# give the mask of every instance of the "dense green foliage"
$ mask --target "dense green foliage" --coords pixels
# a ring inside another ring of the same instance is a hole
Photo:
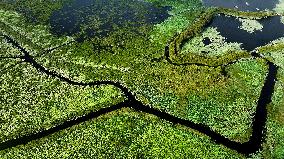
[[[0,152],[0,156],[4,159],[13,158],[95,158],[243,158],[243,156],[222,146],[213,144],[208,137],[202,136],[202,135],[187,128],[172,124],[159,119],[155,116],[134,112],[129,109],[124,109],[119,111],[110,113],[94,120],[83,123],[72,127],[36,141]]]
[[[269,105],[268,110],[268,120],[266,125],[267,129],[267,133],[266,136],[267,138],[263,144],[263,149],[262,153],[264,158],[271,158],[282,159],[284,155],[284,148],[283,150],[284,145],[283,141],[284,135],[284,70],[282,67],[279,71],[277,78],[278,80],[276,84],[275,89],[274,95],[272,99],[272,103]]]
[[[264,158],[275,158],[279,159],[283,158],[284,154],[283,144],[284,132],[284,76],[284,47],[283,38],[275,40],[264,46],[257,48],[256,51],[263,56],[268,60],[276,64],[279,68],[277,76],[277,81],[274,89],[275,89],[271,104],[268,107],[268,120],[266,125],[267,129],[267,138],[263,144],[263,151],[261,152]]]
[[[68,84],[55,79],[49,78],[48,76],[38,72],[38,71],[27,64],[19,64],[5,71],[1,71],[0,80],[1,81],[0,98],[1,119],[0,126],[0,140],[1,142],[27,134],[37,132],[44,129],[48,129],[63,122],[68,119],[83,115],[89,112],[123,101],[124,99],[122,95],[118,89],[112,86],[87,87],[71,86]],[[10,61],[5,61],[8,66]]]
[[[11,57],[15,56],[22,55],[22,54],[19,50],[15,48],[9,43],[7,43],[7,40],[3,37],[5,36],[0,35],[0,57]]]
[[[255,103],[258,98],[266,72],[266,67],[262,61],[256,62],[245,61],[237,73],[229,73],[231,78],[225,77],[221,74],[221,67],[217,68],[190,66],[181,67],[172,65],[164,61],[156,62],[152,61],[158,54],[162,55],[164,47],[147,40],[144,35],[151,36],[145,30],[143,36],[126,30],[119,30],[102,39],[92,39],[79,44],[63,47],[58,51],[54,51],[36,60],[50,69],[63,74],[73,79],[86,82],[96,80],[109,80],[118,81],[130,89],[142,102],[185,119],[193,120],[198,123],[202,122],[212,126],[213,129],[233,139],[242,141],[246,141],[250,134],[251,116],[255,109]],[[100,51],[95,47],[97,44],[111,46],[107,49],[101,49]],[[247,75],[250,71],[246,69],[252,67],[257,74]],[[219,116],[207,118],[210,112],[216,112]],[[196,100],[193,103],[190,99],[204,99],[206,103],[201,103]],[[228,92],[240,92],[235,94],[228,98]],[[246,103],[245,108],[241,107],[239,103]],[[241,80],[240,76],[248,78],[249,79]],[[117,44],[122,44],[123,49]],[[219,99],[215,99],[218,93]],[[237,114],[238,118],[231,114]],[[231,125],[235,125],[233,131]],[[238,66],[232,66],[232,69]],[[257,94],[254,90],[258,90]],[[247,111],[239,111],[244,109]],[[231,68],[226,71],[231,71]],[[120,41],[117,40],[119,36]],[[250,82],[253,81],[258,84]],[[212,100],[215,101],[213,105]],[[207,109],[200,109],[204,107]]]
[[[143,24],[136,28],[118,27],[103,37],[97,36],[89,37],[82,42],[73,42],[77,35],[57,37],[50,32],[50,26],[45,24],[52,11],[61,8],[63,1],[57,1],[53,5],[49,0],[45,2],[37,1],[33,7],[30,1],[18,1],[17,5],[11,4],[0,10],[0,19],[1,33],[11,36],[33,55],[37,62],[47,68],[73,80],[85,82],[105,80],[118,81],[132,92],[138,100],[150,106],[178,117],[209,126],[213,130],[232,140],[240,142],[248,141],[251,134],[251,127],[253,115],[267,71],[265,60],[251,58],[249,53],[240,49],[237,44],[228,44],[215,31],[203,32],[205,26],[217,12],[243,17],[250,16],[259,18],[273,15],[269,12],[251,13],[215,8],[204,8],[199,0],[186,1],[182,0],[146,0],[160,6],[171,6],[170,17],[159,24]],[[213,142],[206,136],[189,129],[174,125],[147,114],[133,112],[127,108],[78,125],[32,142],[25,146],[19,146],[0,152],[0,156],[4,158],[27,157],[36,156],[40,158],[44,157],[79,158],[89,157],[95,154],[102,158],[106,157],[119,158],[129,157],[170,158],[239,158],[244,157],[235,152]],[[125,100],[120,91],[116,87],[106,85],[95,87],[77,87],[47,76],[26,63],[17,64],[22,60],[1,58],[0,63],[0,117],[0,142],[53,127],[67,120]],[[283,154],[283,146],[280,141],[283,135],[283,110],[279,107],[283,106],[283,69],[278,76],[278,82],[269,113],[267,140],[263,145],[264,150],[255,156],[262,155],[268,158],[281,158]],[[279,48],[284,48],[282,41],[259,48],[259,53],[283,68],[283,59]],[[199,63],[211,66],[222,65],[232,61],[238,61],[226,67],[202,67],[194,65],[176,66],[169,63],[164,59],[164,48],[171,38],[170,57],[174,62],[185,63]],[[0,36],[0,57],[22,55],[19,51]],[[216,40],[215,48],[204,48],[200,43],[204,37],[210,37]],[[31,23],[29,16],[16,10],[26,5],[38,21]],[[209,52],[210,56],[200,56],[200,47]],[[185,48],[192,48],[189,44],[197,46],[191,50]],[[51,51],[45,51],[59,46],[60,47]],[[87,27],[95,27],[93,22]],[[174,48],[182,52],[175,53]],[[182,42],[188,42],[183,47]],[[48,10],[44,10],[47,4]],[[226,76],[222,73],[227,72]],[[39,7],[41,3],[43,8]]]
[[[258,53],[263,55],[266,58],[277,65],[282,68],[284,68],[284,38],[280,38],[280,39],[275,40],[264,46],[260,47],[256,49]]]

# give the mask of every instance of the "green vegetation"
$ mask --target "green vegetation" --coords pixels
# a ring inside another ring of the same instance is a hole
[[[204,28],[205,25],[210,22],[216,13],[218,11],[215,9],[208,9],[200,15],[194,22],[194,25],[191,25],[182,32],[176,36],[174,38],[170,43],[169,45],[170,57],[174,56],[175,55],[180,51],[182,46],[181,46],[184,41],[193,37],[201,33]]]
[[[239,20],[242,24],[240,28],[241,29],[242,29],[250,33],[252,33],[256,31],[261,31],[263,27],[262,24],[257,21],[258,20],[246,19],[238,18]]]
[[[95,80],[109,80],[118,81],[127,87],[132,92],[144,103],[182,118],[208,124],[215,130],[226,136],[239,141],[246,141],[250,134],[251,116],[255,109],[255,103],[258,98],[266,72],[266,67],[263,61],[255,62],[245,61],[237,73],[232,72],[229,78],[224,77],[221,73],[221,67],[215,69],[207,67],[189,66],[181,67],[171,65],[165,61],[157,62],[150,61],[156,57],[157,52],[161,56],[163,53],[164,47],[147,40],[145,35],[152,36],[145,31],[144,35],[136,34],[127,30],[118,30],[103,39],[88,40],[82,43],[64,47],[58,51],[54,51],[42,57],[36,58],[37,61],[50,69],[63,74],[75,80],[87,82]],[[106,50],[97,51],[93,44],[110,45],[112,51]],[[192,107],[192,103],[191,98],[198,99],[206,99],[206,103],[199,103],[195,101],[196,106]],[[209,113],[217,111],[218,117],[207,118]],[[257,73],[246,77],[250,71],[246,69],[252,67]],[[124,49],[119,48],[116,42],[118,38],[123,45]],[[228,99],[228,92],[239,92],[231,97],[233,99]],[[238,101],[247,104],[240,107],[238,102],[234,102],[234,100],[240,100]],[[236,119],[232,114],[236,114],[241,117]],[[242,81],[239,76],[249,78]],[[216,93],[221,98],[215,99]],[[231,125],[235,125],[233,132]],[[247,111],[241,111],[236,108],[242,109]],[[236,87],[228,87],[229,84]],[[256,84],[250,83],[255,80]],[[202,110],[201,107],[208,107]],[[216,104],[216,108],[211,106]],[[213,105],[212,100],[216,102]],[[230,72],[231,68],[226,71]],[[258,89],[258,93],[254,92]],[[201,117],[197,118],[198,114]],[[224,102],[218,102],[219,100]]]
[[[162,6],[171,6],[172,8],[168,14],[173,15],[167,19],[163,22],[154,26],[154,28],[151,33],[151,41],[154,41],[153,42],[161,45],[161,47],[165,46],[169,40],[170,39],[177,33],[180,33],[189,26],[192,25],[194,21],[205,9],[199,0],[193,0],[189,1],[177,0],[174,1],[170,0],[146,0],[150,2],[156,3]]]
[[[279,0],[279,2],[274,9],[274,11],[280,14],[284,14],[284,0]]]
[[[232,43],[228,45],[228,43],[224,42],[224,37],[219,36],[217,31],[212,30],[208,29],[204,32],[204,27],[213,19],[216,14],[224,14],[229,16],[233,16],[237,18],[242,22],[242,26],[239,28],[246,30],[251,33],[256,30],[261,30],[263,26],[253,19],[260,19],[268,17],[277,15],[277,13],[269,11],[255,12],[248,12],[240,11],[232,9],[224,8],[208,8],[199,15],[200,16],[193,21],[194,25],[190,25],[181,32],[170,41],[169,46],[169,56],[171,61],[181,64],[186,63],[198,63],[207,65],[212,66],[216,66],[233,61],[240,58],[246,58],[250,56],[247,52],[242,50],[238,44],[234,44]],[[203,39],[209,36],[211,36],[213,43],[206,47],[202,42]],[[218,56],[212,57],[204,56],[204,52],[205,53],[210,56],[214,51],[216,55]],[[203,37],[202,39],[197,37]],[[187,54],[183,54],[184,51]],[[202,33],[204,35],[199,35]]]
[[[284,105],[284,53],[284,49],[283,38],[275,40],[268,44],[264,46],[260,47],[256,49],[258,53],[264,56],[265,58],[274,63],[280,68],[277,75],[277,81],[274,89],[275,89],[271,104],[268,107],[268,120],[266,125],[267,129],[267,138],[263,144],[263,151],[261,152],[264,158],[275,158],[279,159],[283,158],[284,154],[283,144],[284,132]]]
[[[272,103],[269,105],[268,110],[268,120],[266,125],[267,129],[266,139],[264,143],[263,144],[263,149],[262,153],[264,158],[274,158],[279,159],[283,158],[284,154],[284,148],[283,150],[284,144],[283,145],[284,131],[284,71],[283,66],[279,71],[277,78],[278,80],[276,84],[275,89],[274,95],[272,99]]]
[[[0,140],[1,142],[24,135],[34,133],[44,129],[48,129],[65,121],[85,114],[92,111],[115,104],[124,100],[123,96],[118,89],[112,86],[82,87],[76,86],[72,86],[64,82],[51,78],[35,69],[27,64],[19,64],[5,71],[1,71],[0,80],[1,87],[0,92],[1,96],[0,101],[0,113],[1,117],[0,128]],[[7,59],[4,65],[11,65]]]
[[[252,119],[256,108],[256,104],[267,73],[267,66],[265,60],[251,58],[250,53],[240,49],[240,45],[235,43],[227,43],[214,28],[203,29],[216,13],[224,13],[235,16],[261,18],[275,14],[270,12],[252,13],[216,8],[204,8],[199,0],[186,1],[182,0],[146,0],[160,6],[171,6],[170,17],[163,22],[155,25],[142,23],[138,28],[118,27],[103,37],[95,36],[89,37],[82,42],[72,42],[79,35],[57,37],[50,32],[50,26],[46,22],[53,11],[62,7],[63,1],[57,1],[53,5],[49,0],[45,2],[36,1],[35,6],[25,1],[22,6],[27,6],[39,21],[31,23],[26,14],[19,14],[14,4],[7,5],[4,9],[0,9],[0,19],[1,33],[11,36],[30,52],[34,59],[43,66],[75,81],[84,82],[107,80],[119,82],[133,93],[139,101],[180,118],[207,125],[213,130],[232,140],[240,142],[248,141],[251,134]],[[87,158],[94,154],[98,157],[123,158],[127,157],[146,158],[244,158],[240,154],[221,145],[216,144],[207,137],[193,130],[161,120],[151,115],[135,112],[129,109],[123,109],[80,124],[35,141],[5,150],[0,152],[0,158],[27,158],[31,157],[64,158]],[[115,104],[125,99],[118,88],[107,85],[88,87],[73,86],[54,78],[49,77],[19,59],[6,59],[0,58],[0,117],[0,142],[48,129],[63,122]],[[267,124],[267,139],[263,145],[263,150],[255,155],[270,158],[281,158],[283,154],[283,146],[280,141],[283,137],[283,111],[281,107],[283,103],[283,68],[279,74],[274,96],[269,108],[269,118]],[[258,52],[282,68],[284,63],[282,57],[283,41],[277,41],[266,46],[258,48]],[[0,35],[0,57],[21,55],[22,54]],[[191,65],[183,66],[176,66],[165,61],[164,52],[167,43],[170,47],[170,57],[172,61],[180,63],[194,63],[205,64],[213,67]],[[89,27],[99,28],[95,17],[93,22],[82,28],[83,32]],[[202,45],[203,38],[209,38],[212,43],[207,46]],[[225,63],[236,61],[236,63],[224,67]],[[45,11],[41,11],[46,5],[50,7]],[[205,50],[209,56],[202,55]],[[46,50],[59,47],[51,51]],[[43,7],[37,7],[43,3]]]
[[[0,2],[0,9],[8,10],[12,10],[17,12],[25,16],[27,21],[31,22],[32,23],[43,24],[47,24],[52,12],[62,7],[64,3],[71,1],[69,0],[43,0],[45,1],[39,0],[34,0],[30,1],[22,0],[11,1],[7,0],[9,2],[5,2],[6,1],[2,2]]]
[[[279,2],[274,9],[274,11],[283,16],[281,16],[281,21],[284,25],[284,0],[279,0]]]
[[[217,28],[209,27],[202,33],[203,34],[198,35],[191,39],[183,46],[181,51],[180,53],[182,57],[179,58],[184,59],[182,58],[186,59],[188,58],[184,56],[191,56],[185,54],[197,54],[200,56],[211,56],[211,58],[214,58],[214,56],[222,56],[230,51],[230,52],[235,53],[234,51],[242,51],[241,47],[239,43],[229,43],[225,41],[225,37],[222,37],[218,31],[217,32]],[[204,38],[210,40],[210,44],[206,45],[203,42]]]
[[[279,66],[279,67],[284,68],[284,38],[280,38],[280,39],[275,40],[264,46],[260,47],[256,49],[258,53],[262,55],[270,61],[274,63]]]
[[[0,9],[0,22],[1,30],[2,34],[5,34],[11,36],[15,39],[20,39],[20,41],[21,45],[25,47],[27,50],[31,50],[32,51],[32,55],[35,55],[44,50],[46,50],[51,49],[56,47],[70,42],[75,40],[71,37],[67,37],[69,36],[58,38],[56,37],[49,32],[49,27],[44,25],[38,24],[36,25],[27,23],[26,19],[16,12],[3,10]]]
[[[72,127],[36,141],[33,141],[26,145],[19,146],[0,152],[0,156],[4,159],[13,158],[90,158],[157,158],[219,158],[243,158],[243,156],[238,154],[235,152],[222,146],[214,144],[208,137],[203,136],[197,132],[191,131],[190,129],[166,122],[154,116],[142,113],[133,112],[131,109],[122,109],[122,110],[110,113],[93,120]]]
[[[7,40],[3,37],[5,36],[0,35],[0,57],[11,57],[15,56],[22,55],[22,54],[19,50],[15,48],[9,43],[7,43]]]
[[[217,31],[213,29],[207,29],[204,33],[203,30],[207,23],[211,21],[214,16],[218,13],[222,13],[222,10],[217,8],[210,8],[204,12],[194,21],[194,25],[191,25],[182,32],[175,37],[169,44],[169,59],[174,62],[179,64],[188,63],[197,63],[206,65],[211,66],[217,66],[231,62],[241,58],[247,58],[251,56],[248,52],[244,51],[240,48],[240,44],[234,43],[229,43],[229,44],[224,41],[224,37],[221,37]],[[208,39],[209,35],[212,43],[207,46],[204,45],[202,41],[207,37]],[[204,55],[205,52],[208,55]],[[217,56],[210,56],[215,55]]]

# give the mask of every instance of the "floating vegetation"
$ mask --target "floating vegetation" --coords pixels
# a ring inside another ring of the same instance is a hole
[[[200,55],[217,56],[223,55],[231,51],[231,52],[236,51],[241,51],[241,44],[235,43],[229,43],[225,41],[226,38],[220,35],[220,34],[217,30],[217,28],[209,27],[200,35],[196,36],[190,40],[185,44],[184,45],[181,51],[181,54],[190,54],[195,53]],[[207,38],[210,41],[208,45],[204,44],[203,40]]]
[[[283,23],[284,25],[284,16],[281,16],[281,23]]]
[[[242,29],[250,33],[252,33],[256,31],[262,31],[263,25],[256,20],[246,19],[238,18],[241,23],[242,23],[240,27],[240,29]]]
[[[269,18],[257,20],[262,26],[263,26],[261,31],[256,31],[252,34],[242,29],[240,29],[241,24],[242,24],[239,20],[234,17],[221,15],[214,18],[212,22],[209,26],[210,27],[216,27],[222,36],[226,37],[226,41],[229,42],[235,42],[242,43],[241,47],[248,51],[251,51],[260,46],[267,45],[270,41],[283,37],[284,33],[284,26],[280,21],[280,16],[269,17]],[[256,40],[258,39],[263,39],[261,40]]]
[[[252,12],[244,11],[240,11],[236,9],[222,8],[218,8],[218,13],[222,13],[226,15],[232,16],[240,18],[253,19],[261,19],[274,16],[277,16],[278,14],[272,11],[262,11]]]
[[[117,29],[122,28],[135,29],[133,28],[149,24],[153,25],[161,22],[165,20],[169,16],[168,12],[170,9],[170,7],[160,7],[151,3],[141,0],[135,0],[131,1],[127,0],[107,0],[109,1],[99,0],[94,1],[92,0],[75,0],[70,3],[66,3],[60,10],[55,10],[50,18],[51,31],[58,35],[65,35],[84,34],[82,36],[87,36],[91,37],[96,36],[106,36],[110,32]]]
[[[284,28],[280,20],[280,13],[271,10],[276,2],[265,1],[270,5],[263,6],[252,1],[245,3],[239,1],[244,7],[237,5],[239,9],[204,7],[200,0],[112,0],[108,1],[98,0],[35,0],[31,1],[21,0],[6,2],[1,2],[0,17],[1,34],[0,39],[0,86],[0,135],[0,155],[9,158],[41,157],[92,158],[94,154],[103,158],[152,158],[243,158],[248,157],[271,158],[283,158],[282,130],[283,122],[283,69]],[[266,106],[268,110],[268,119],[266,123],[267,133],[264,139],[262,133],[265,124]],[[121,104],[127,104],[139,112],[134,111]],[[165,120],[162,120],[146,113],[151,113]],[[250,8],[254,12],[247,12],[245,8]],[[89,113],[98,118],[93,120]],[[103,116],[101,112],[111,112]],[[275,78],[277,80],[273,94]],[[271,103],[267,105],[258,103]]]
[[[169,39],[173,37],[176,33],[180,33],[188,27],[188,26],[193,25],[193,21],[204,11],[199,0],[185,1],[184,2],[178,1],[166,1],[162,3],[158,0],[147,0],[155,3],[159,3],[163,5],[173,6],[169,13],[171,16],[168,18],[163,22],[155,25],[150,37],[152,42],[164,45],[168,42]]]
[[[0,58],[9,57],[13,57],[22,55],[22,52],[21,52],[17,49],[12,46],[12,44],[8,43],[6,39],[5,39],[3,35],[0,35]]]
[[[69,36],[58,38],[56,37],[49,32],[49,27],[44,25],[38,24],[36,25],[27,23],[25,19],[19,14],[17,12],[1,10],[0,8],[0,21],[1,31],[7,35],[9,35],[15,38],[20,39],[22,44],[26,49],[31,51],[34,54],[36,54],[43,50],[49,50],[57,47],[64,44],[69,43],[72,41],[74,41],[72,37],[67,37]]]
[[[171,123],[160,119],[152,115],[140,112],[136,112],[128,108],[106,114],[95,119],[77,125],[62,131],[53,134],[39,140],[33,141],[26,145],[22,145],[5,150],[0,152],[0,156],[7,158],[23,158],[27,156],[32,156],[38,158],[95,158],[125,158],[126,156],[130,158],[139,158],[143,157],[148,158],[178,158],[182,156],[189,156],[195,158],[201,157],[204,158],[208,157],[212,158],[216,157],[237,158],[245,158],[244,156],[223,146],[212,144],[212,141],[207,137],[199,137],[200,135],[196,132],[182,126],[176,126]]]
[[[1,83],[0,96],[0,113],[1,117],[0,128],[0,142],[19,137],[53,127],[67,120],[81,116],[89,112],[123,101],[125,99],[117,87],[109,86],[87,87],[72,86],[57,79],[53,79],[44,74],[39,72],[28,64],[19,64],[3,72],[1,71],[0,79]],[[5,60],[6,64],[3,66],[11,64],[10,62]]]
[[[24,16],[27,21],[34,24],[47,24],[50,17],[53,11],[59,9],[63,6],[63,4],[71,1],[73,0],[34,0],[30,1],[24,0],[4,0],[4,1],[3,3],[1,0],[1,9],[8,10],[12,10]],[[9,2],[5,2],[5,1],[8,1]]]
[[[276,40],[274,40],[267,45],[260,47],[255,50],[259,51],[257,52],[263,55],[269,60],[273,62],[277,65],[282,68],[284,68],[284,37]]]
[[[280,14],[284,14],[284,0],[279,0],[278,5],[277,3],[274,9],[274,11]]]
[[[270,1],[264,0],[213,0],[215,1],[209,0],[202,0],[204,5],[210,7],[221,7],[235,9],[243,11],[257,11],[272,10],[275,6],[277,4],[278,0],[268,0]]]
[[[263,144],[263,149],[262,154],[263,158],[283,158],[284,154],[283,147],[284,147],[284,143],[282,141],[284,137],[284,106],[283,108],[284,102],[284,71],[283,66],[279,71],[277,77],[277,81],[275,87],[275,91],[272,99],[272,103],[268,106],[268,119],[266,124],[267,132],[266,134],[267,138]]]
[[[284,11],[284,0],[279,0],[279,2],[274,9],[274,11],[282,15],[281,17],[281,21],[284,25],[284,15],[283,17]]]

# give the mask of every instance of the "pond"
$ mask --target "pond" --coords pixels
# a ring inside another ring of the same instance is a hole
[[[242,43],[242,47],[247,50],[250,51],[254,50],[257,47],[262,46],[272,41],[284,36],[284,24],[280,22],[280,17],[278,16],[271,17],[264,19],[258,20],[259,23],[263,25],[263,26],[262,30],[259,30],[252,33],[250,33],[244,30],[240,29],[241,23],[239,20],[234,17],[227,16],[223,15],[217,15],[208,26],[209,27],[216,27],[217,29],[223,37],[225,37],[227,42],[235,42]]]
[[[268,9],[271,10],[275,7],[278,2],[278,0],[202,0],[204,5],[208,7],[212,6],[217,7],[234,8],[243,11],[256,11]]]
[[[116,29],[123,28],[134,29],[137,27],[149,24],[151,25],[159,23],[165,20],[170,16],[168,12],[171,8],[166,6],[166,7],[157,6],[151,3],[140,0],[77,0],[65,4],[60,10],[54,11],[50,18],[51,31],[57,35],[73,35],[77,33],[82,33],[82,32],[88,36],[106,36],[110,32]]]

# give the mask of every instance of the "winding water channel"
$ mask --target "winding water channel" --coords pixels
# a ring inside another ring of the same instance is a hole
[[[118,87],[124,94],[127,98],[127,100],[123,102],[113,106],[106,108],[101,109],[98,111],[87,114],[85,116],[74,119],[67,121],[48,130],[46,130],[33,134],[10,140],[0,144],[0,150],[6,149],[12,147],[19,145],[28,143],[30,141],[38,139],[67,128],[80,123],[97,117],[104,114],[120,109],[124,107],[128,107],[136,110],[155,115],[160,118],[166,120],[175,124],[179,124],[191,128],[200,132],[210,137],[214,141],[219,144],[222,144],[227,147],[235,150],[243,154],[247,155],[255,152],[261,148],[261,144],[264,136],[265,124],[267,116],[267,112],[266,108],[267,104],[271,102],[271,98],[274,91],[274,86],[275,84],[278,67],[271,62],[267,61],[269,68],[267,76],[258,101],[256,110],[252,126],[253,131],[249,141],[244,143],[240,143],[235,141],[232,141],[218,133],[213,131],[211,128],[203,124],[195,123],[191,121],[179,118],[167,113],[143,104],[135,98],[135,96],[125,87],[118,82],[108,81],[96,81],[88,83],[77,82],[65,77],[61,75],[56,72],[51,71],[41,65],[35,61],[28,51],[24,48],[16,41],[7,35],[4,35],[8,42],[11,44],[25,55],[19,58],[23,59],[26,62],[30,64],[38,70],[52,77],[57,78],[72,85],[87,86],[99,85],[106,84],[112,85]]]
[[[182,125],[198,131],[208,136],[214,141],[227,147],[246,155],[253,153],[261,149],[261,145],[264,138],[265,130],[265,125],[267,118],[267,111],[266,107],[271,101],[274,89],[278,67],[271,62],[267,61],[268,68],[268,73],[258,101],[252,124],[252,134],[248,142],[242,143],[230,140],[218,133],[213,131],[210,127],[187,120],[176,117],[170,114],[144,104],[136,99],[134,95],[124,86],[118,82],[110,81],[95,81],[88,83],[74,81],[46,68],[35,61],[28,51],[24,48],[15,40],[8,35],[4,35],[8,42],[24,54],[23,56],[14,58],[20,58],[25,62],[29,63],[38,70],[54,78],[57,78],[72,85],[85,86],[103,85],[104,84],[112,85],[120,89],[126,95],[127,100],[107,108],[103,108],[95,112],[90,113],[78,118],[69,120],[48,130],[43,131],[7,141],[0,144],[0,150],[10,148],[18,145],[25,144],[33,140],[39,139],[46,136],[105,114],[122,108],[127,107],[143,112],[151,114],[173,123]],[[50,19],[51,31],[58,35],[71,35],[76,34],[83,30],[89,36],[104,36],[114,29],[113,24],[120,27],[128,24],[135,26],[141,25],[135,21],[140,21],[144,23],[154,24],[159,23],[169,17],[168,13],[169,7],[158,7],[146,2],[139,0],[133,1],[140,9],[133,6],[127,7],[116,1],[108,1],[108,3],[102,3],[104,0],[97,1],[85,0],[75,0],[72,4],[67,4],[60,10],[54,12]],[[222,15],[217,15],[207,27],[216,27],[222,36],[226,37],[226,41],[243,43],[242,47],[249,51],[266,44],[270,41],[284,36],[284,26],[280,21],[278,16],[259,20],[263,27],[262,31],[257,31],[254,33],[249,33],[239,28],[241,22],[235,18]],[[203,0],[204,6],[212,6],[232,8],[238,9],[244,11],[256,11],[268,9],[273,9],[278,1],[276,0],[251,0],[247,2],[239,0]],[[182,64],[176,64],[171,61],[169,57],[169,48],[167,44],[165,47],[165,56],[169,63],[175,65],[187,65],[208,66],[208,65],[196,63]],[[95,26],[90,22],[95,20],[99,21],[105,19],[105,23]],[[236,60],[225,64],[219,65],[225,67],[239,61]],[[258,54],[252,53],[252,57],[257,58],[261,58]],[[206,38],[203,43],[211,43]],[[107,13],[118,12],[117,15]],[[133,14],[138,11],[140,16]],[[87,27],[82,29],[82,23]],[[212,67],[219,67],[217,66],[209,66]],[[92,7],[97,6],[97,8]]]

